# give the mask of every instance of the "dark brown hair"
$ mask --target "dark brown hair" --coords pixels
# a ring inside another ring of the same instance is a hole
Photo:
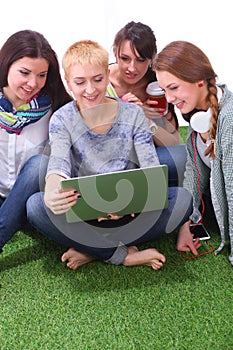
[[[71,101],[71,97],[66,90],[63,83],[60,75],[59,64],[55,53],[48,42],[43,35],[35,31],[29,30],[23,30],[15,33],[9,37],[0,50],[0,87],[2,88],[8,86],[8,72],[11,65],[16,61],[24,57],[35,58],[44,58],[48,62],[49,66],[48,73],[45,85],[42,91],[48,95],[52,102],[52,109],[54,111],[66,103]]]
[[[136,50],[140,56],[144,58],[152,60],[157,52],[156,38],[153,31],[149,26],[142,23],[138,22],[131,21],[122,28],[118,32],[115,37],[113,45],[114,50],[119,54],[122,42],[126,40],[130,41],[131,48],[136,56]],[[146,76],[149,82],[155,81],[156,77],[155,72],[149,66]]]

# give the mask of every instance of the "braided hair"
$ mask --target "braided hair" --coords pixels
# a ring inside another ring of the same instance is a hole
[[[219,105],[217,95],[217,89],[216,80],[217,76],[208,58],[200,48],[189,42],[185,41],[174,41],[169,44],[157,55],[153,61],[153,69],[156,71],[166,71],[184,81],[191,83],[196,83],[202,81],[204,81],[207,87],[208,91],[206,98],[206,102],[207,108],[210,108],[212,112],[210,133],[211,143],[206,151],[206,155],[210,155],[213,159],[215,154],[215,143],[217,123],[219,111]]]

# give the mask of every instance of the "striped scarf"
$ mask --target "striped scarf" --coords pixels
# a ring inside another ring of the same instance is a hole
[[[47,95],[40,93],[32,97],[32,99],[28,101],[24,104],[20,106],[17,110],[14,110],[13,106],[10,101],[6,99],[3,95],[0,89],[0,128],[4,129],[10,134],[14,133],[18,135],[20,134],[24,127],[28,125],[37,121],[45,115],[46,115],[51,107],[51,103],[50,99]]]

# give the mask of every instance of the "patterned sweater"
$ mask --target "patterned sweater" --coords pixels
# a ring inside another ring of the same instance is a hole
[[[231,247],[231,254],[229,260],[233,266],[233,93],[229,91],[226,85],[221,85],[224,92],[220,102],[220,112],[218,118],[216,134],[216,154],[212,164],[211,176],[212,178],[212,184],[214,191],[214,200],[212,200],[221,235],[222,242],[220,246],[214,253],[218,253],[229,239]],[[192,145],[192,134],[194,134],[195,150],[197,134],[190,125],[186,144],[188,152],[184,183],[184,187],[186,188],[192,193],[194,201],[194,211],[190,218],[192,221],[197,222],[200,218],[200,213],[198,209],[201,203],[198,188],[198,170],[200,174],[200,189],[203,194],[209,185],[210,179],[210,168],[205,165],[199,156],[198,152],[194,152],[194,149]],[[194,163],[194,157],[196,156],[196,170]]]
[[[153,144],[153,140],[143,111],[139,106],[118,100],[118,110],[115,119],[107,133],[97,134],[93,132],[88,128],[76,106],[76,101],[70,102],[55,112],[51,118],[49,131],[51,148],[51,154],[49,162],[47,176],[51,173],[56,173],[68,178],[68,177],[85,176],[94,174],[111,172],[139,167],[146,167],[158,165],[159,161],[156,150]]]

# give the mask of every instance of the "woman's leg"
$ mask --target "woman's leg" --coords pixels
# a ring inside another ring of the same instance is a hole
[[[184,174],[187,157],[187,155],[185,145],[176,145],[172,146],[165,146],[157,147],[156,149],[160,163],[161,164],[166,164],[168,167],[168,180],[169,186],[182,186],[183,184]]]
[[[0,253],[3,247],[17,231],[21,229],[26,223],[26,202],[29,197],[34,193],[40,191],[42,185],[43,187],[48,161],[48,156],[40,155],[35,155],[28,160],[23,167],[20,172],[15,182],[15,183],[6,199],[3,202],[0,208]]]
[[[27,213],[28,221],[39,231],[50,239],[68,247],[71,247],[82,253],[90,256],[94,259],[106,260],[110,258],[115,251],[115,256],[114,263],[117,264],[122,262],[127,254],[127,248],[119,241],[118,237],[110,237],[110,233],[113,228],[104,226],[108,226],[109,222],[98,224],[96,219],[97,226],[87,222],[67,223],[65,214],[59,215],[54,214],[45,206],[43,196],[44,198],[44,193],[40,192],[33,195],[27,200]],[[112,222],[112,226],[116,223]]]
[[[143,230],[143,226],[147,228],[140,237],[135,238],[135,240],[131,240],[131,244],[136,245],[146,242],[153,241],[159,238],[176,230],[187,221],[192,213],[193,209],[193,201],[190,192],[183,188],[179,187],[168,187],[168,207],[163,210],[155,212],[148,212],[140,214],[140,218],[139,222],[135,222],[139,228],[139,230]]]
[[[182,188],[176,188],[170,187],[168,193],[168,208],[160,212],[150,212],[141,214],[140,219],[141,223],[136,223],[138,229],[141,225],[142,235],[130,243],[132,245],[137,245],[149,241],[153,241],[162,236],[170,233],[179,227],[188,220],[190,215],[191,215],[193,206],[191,194],[186,190]],[[140,251],[129,251],[123,263],[125,266],[144,265],[152,267],[152,269],[157,270],[161,268],[166,260],[165,256],[159,252],[155,248],[151,248]],[[143,230],[143,226],[147,228],[147,230]],[[152,227],[148,229],[148,225]]]
[[[192,201],[190,193],[182,188],[169,188],[168,203],[168,208],[160,211],[144,213],[139,214],[135,219],[129,220],[126,225],[115,227],[104,227],[104,223],[94,226],[86,222],[72,223],[67,223],[65,215],[54,215],[50,210],[46,208],[43,199],[43,193],[37,193],[30,197],[27,203],[28,219],[35,228],[51,239],[59,243],[73,248],[78,252],[83,254],[85,261],[87,255],[93,259],[104,260],[117,265],[124,264],[126,258],[129,254],[133,259],[126,261],[128,265],[142,264],[143,260],[148,265],[150,260],[164,260],[163,256],[155,250],[149,250],[147,255],[141,253],[133,256],[134,253],[132,248],[128,249],[136,244],[142,243],[156,239],[166,234],[171,232],[188,220],[192,210]],[[67,258],[71,257],[70,251]],[[115,222],[110,222],[114,226]]]

